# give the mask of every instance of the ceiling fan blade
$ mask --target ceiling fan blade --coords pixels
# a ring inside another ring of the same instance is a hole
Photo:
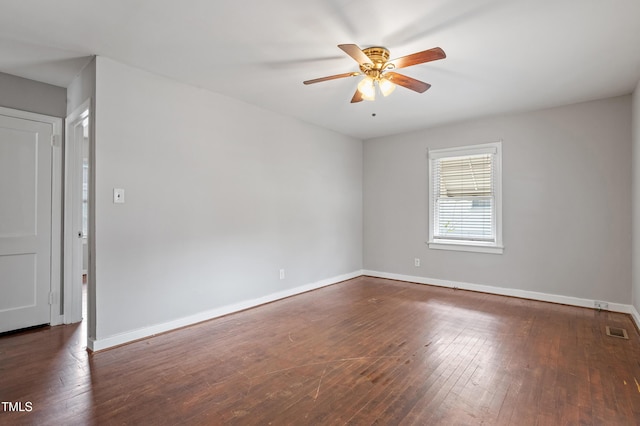
[[[351,100],[351,103],[355,103],[362,102],[363,100],[362,95],[360,91],[356,89],[356,90]]]
[[[393,64],[397,68],[403,68],[423,63],[446,58],[445,52],[441,48],[437,47],[431,49],[409,55],[388,61],[387,64]]]
[[[355,44],[342,44],[337,46],[341,49],[359,63],[359,64],[372,63],[370,58]]]
[[[383,78],[385,78],[397,85],[399,85],[422,94],[432,86],[429,84],[415,79],[402,74],[397,73],[393,72],[387,72],[383,74]]]
[[[343,78],[357,76],[361,74],[358,72],[349,72],[351,73],[346,73],[335,75],[304,81],[303,84],[307,85],[325,81]]]

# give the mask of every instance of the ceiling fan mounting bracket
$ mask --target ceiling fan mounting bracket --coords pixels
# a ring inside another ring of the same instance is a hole
[[[384,47],[376,46],[362,49],[363,53],[368,57],[376,64],[382,64],[388,61],[390,55],[389,50]]]

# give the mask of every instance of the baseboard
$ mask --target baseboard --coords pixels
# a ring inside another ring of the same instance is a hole
[[[429,278],[390,273],[368,270],[363,270],[363,275],[381,278],[386,278],[396,280],[437,286],[442,287],[455,288],[494,294],[555,303],[588,308],[594,308],[594,300],[523,290],[499,287],[447,280]],[[631,305],[602,301],[608,303],[609,311],[630,314],[636,323],[636,325],[640,325],[640,316],[635,308]]]
[[[637,310],[632,304],[631,306],[631,310],[630,314],[634,321],[637,329],[640,331],[640,314]]]
[[[345,274],[274,293],[262,297],[228,305],[171,321],[146,327],[104,338],[96,339],[88,339],[87,349],[95,352],[128,343],[155,335],[219,317],[299,294],[361,276],[363,272],[360,270]]]

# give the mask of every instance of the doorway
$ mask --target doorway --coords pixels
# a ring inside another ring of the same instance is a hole
[[[91,253],[90,244],[91,239],[89,222],[90,164],[91,140],[91,117],[90,100],[88,100],[66,118],[65,174],[64,265],[64,322],[68,324],[79,322],[87,318],[87,303],[90,284],[90,278],[89,269]]]

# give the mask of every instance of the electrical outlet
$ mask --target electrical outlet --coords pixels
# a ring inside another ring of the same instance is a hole
[[[280,269],[279,272],[279,276],[280,280],[286,279],[285,278],[285,269]]]
[[[421,262],[419,258],[415,258],[414,261],[415,268],[416,267],[420,267],[421,263]]]
[[[599,310],[608,310],[608,303],[600,301],[594,301],[594,307]]]

